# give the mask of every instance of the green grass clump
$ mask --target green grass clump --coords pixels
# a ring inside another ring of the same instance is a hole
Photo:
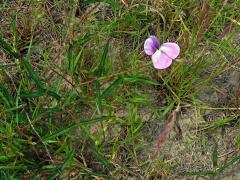
[[[197,98],[202,89],[210,84],[212,80],[234,66],[239,65],[239,61],[232,60],[240,56],[232,42],[239,28],[239,1],[229,2],[222,2],[214,0],[204,1],[196,1],[190,0],[178,2],[173,0],[155,1],[117,1],[113,0],[97,1],[86,0],[82,1],[52,1],[44,0],[36,2],[19,0],[14,3],[6,1],[0,5],[0,15],[4,17],[0,29],[0,102],[0,179],[15,179],[19,178],[36,179],[45,178],[50,179],[76,177],[80,179],[98,178],[99,179],[112,178],[116,179],[141,178],[147,179],[168,177],[177,173],[171,163],[161,157],[152,157],[154,153],[154,144],[148,144],[144,130],[145,123],[153,119],[165,121],[167,115],[178,105],[185,107],[194,107],[201,110],[205,105],[201,102]],[[160,71],[154,70],[149,57],[145,56],[143,50],[143,43],[150,34],[158,36],[161,42],[172,41],[178,42],[181,48],[181,54],[178,60],[169,69]],[[213,149],[212,161],[215,169],[207,171],[203,170],[198,172],[192,171],[181,173],[184,175],[217,176],[234,164],[240,161],[238,155],[224,164],[219,164],[218,155],[218,146]],[[233,109],[234,114],[210,124],[209,129],[216,129],[224,126],[239,119],[238,109]],[[232,28],[227,33],[226,28],[230,24]],[[226,107],[222,110],[232,110]],[[239,141],[235,145],[239,147]]]

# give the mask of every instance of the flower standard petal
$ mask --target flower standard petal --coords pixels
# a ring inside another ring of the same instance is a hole
[[[169,42],[170,43],[164,43],[160,48],[161,52],[162,51],[173,60],[174,59],[179,55],[180,51],[180,46],[179,48],[178,44]]]
[[[172,59],[163,52],[161,50],[157,50],[152,56],[152,58],[153,64],[156,69],[164,69],[168,67],[172,64]]]
[[[144,46],[144,50],[147,55],[152,55],[159,49],[160,45],[160,44],[156,36],[151,36],[145,41]]]

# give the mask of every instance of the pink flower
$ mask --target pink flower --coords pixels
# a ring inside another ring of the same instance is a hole
[[[153,62],[154,67],[157,69],[164,69],[168,67],[172,64],[173,60],[176,59],[180,52],[180,47],[175,43],[170,42],[162,44],[161,46],[156,36],[151,36],[145,41],[144,46],[144,50],[147,55],[150,55]]]

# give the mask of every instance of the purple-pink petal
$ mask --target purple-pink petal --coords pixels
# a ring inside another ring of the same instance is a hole
[[[159,49],[160,45],[160,44],[156,36],[151,36],[145,41],[144,46],[144,50],[147,55],[152,55]]]
[[[178,58],[176,57],[179,55],[180,51],[180,46],[179,48],[178,44],[169,42],[168,43],[164,43],[160,48],[161,52],[162,51],[168,56],[172,59]]]
[[[164,69],[168,67],[172,64],[172,59],[164,53],[162,51],[158,50],[152,55],[152,58],[153,64],[156,69]]]

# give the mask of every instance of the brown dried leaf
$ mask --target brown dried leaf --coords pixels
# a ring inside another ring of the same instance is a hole
[[[158,139],[157,146],[156,154],[159,155],[160,153],[160,149],[161,147],[167,139],[169,134],[171,130],[174,126],[177,120],[177,116],[180,109],[180,106],[176,106],[178,107],[169,115],[168,119],[168,123],[161,134],[160,135]]]

